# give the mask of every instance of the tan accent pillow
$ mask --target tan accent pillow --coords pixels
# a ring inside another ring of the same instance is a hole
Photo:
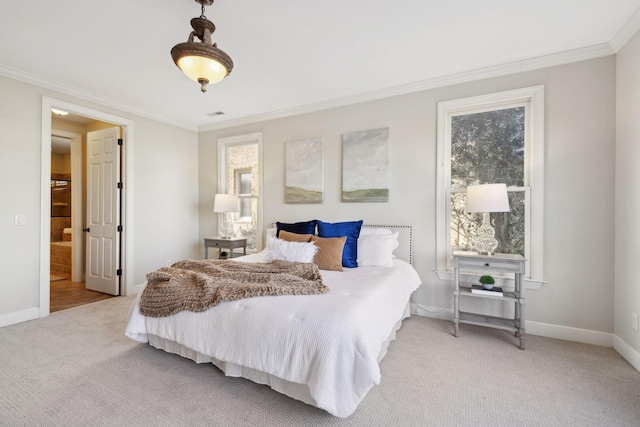
[[[279,234],[279,238],[286,241],[297,242],[310,242],[313,235],[309,234],[299,234],[290,232],[283,230],[281,230]]]
[[[311,241],[319,248],[317,253],[315,254],[313,262],[317,265],[319,269],[324,270],[343,271],[342,262],[342,253],[347,237],[323,238],[315,236],[311,236]]]

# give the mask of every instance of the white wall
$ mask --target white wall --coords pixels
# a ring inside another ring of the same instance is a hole
[[[134,284],[142,284],[146,279],[146,274],[171,262],[196,257],[198,253],[198,173],[197,168],[198,156],[197,133],[147,119],[141,118],[135,121],[134,229]]]
[[[616,348],[640,370],[640,332],[631,329],[631,313],[640,314],[640,282],[638,278],[638,261],[640,254],[640,122],[640,33],[638,33],[618,52],[616,65],[617,77],[617,102],[616,109],[617,115],[616,138],[616,204],[615,227],[616,244],[615,279],[615,336],[622,341]]]
[[[0,325],[26,320],[21,313],[33,313],[39,306],[39,288],[41,148],[41,120],[42,96],[47,96],[134,121],[134,143],[129,161],[133,161],[133,185],[126,188],[133,194],[133,221],[128,230],[132,236],[134,259],[133,271],[125,272],[129,288],[144,282],[146,273],[165,265],[166,261],[194,257],[198,252],[197,132],[182,129],[71,97],[33,85],[0,76],[0,152],[0,263],[2,270],[0,277]],[[26,223],[23,227],[14,225],[15,214],[25,214]]]
[[[216,169],[216,142],[219,137],[262,131],[264,146],[264,224],[280,221],[296,221],[316,218],[328,221],[364,219],[366,223],[413,224],[415,236],[415,264],[424,284],[413,296],[413,301],[435,311],[450,307],[452,300],[452,283],[438,280],[436,273],[435,233],[436,221],[436,110],[437,102],[542,84],[545,88],[545,283],[539,291],[528,291],[527,320],[608,333],[613,333],[613,218],[615,118],[615,57],[604,58],[498,78],[447,87],[249,125],[199,133],[200,238],[215,233],[215,221],[210,208],[217,184]],[[391,153],[390,201],[386,203],[340,203],[342,133],[389,126]],[[325,180],[324,202],[320,205],[288,205],[284,203],[284,142],[313,137],[324,138]]]
[[[542,84],[545,88],[545,283],[539,291],[528,291],[527,317],[530,322],[613,333],[614,255],[614,187],[616,58],[610,57],[458,85],[250,125],[197,134],[0,76],[0,147],[4,155],[0,158],[0,258],[4,270],[0,280],[0,318],[39,306],[40,168],[41,96],[46,95],[133,120],[135,125],[133,204],[133,239],[134,271],[129,275],[131,284],[143,283],[146,273],[174,260],[202,255],[201,238],[215,233],[215,218],[210,209],[217,186],[217,138],[261,131],[264,139],[264,224],[317,218],[329,221],[363,219],[369,223],[413,224],[415,233],[415,265],[424,283],[414,296],[414,302],[435,310],[450,307],[452,285],[436,278],[435,240],[436,106],[441,101]],[[341,204],[341,135],[346,132],[389,126],[391,150],[390,203]],[[307,137],[323,137],[325,144],[325,202],[320,205],[284,205],[284,142]],[[631,69],[638,69],[637,39],[620,53],[618,68],[625,94],[619,94],[620,102],[632,104],[639,84]],[[617,254],[630,253],[621,265],[620,281],[624,282],[619,325],[626,324],[630,309],[625,302],[639,295],[631,281],[634,273],[621,267],[632,263],[638,240],[619,239]],[[640,155],[632,143],[622,141],[622,130],[638,133],[637,123],[620,115],[618,166],[630,186],[637,181],[633,167],[621,167]],[[637,231],[633,215],[621,222],[627,227],[617,234]],[[630,198],[622,204],[632,215],[639,198]],[[26,215],[26,226],[14,226],[14,215],[19,213]],[[617,190],[626,196],[634,190],[619,184]],[[625,342],[638,335],[625,336]]]
[[[2,153],[0,160],[0,263],[3,272],[0,276],[0,314],[15,312],[39,306],[39,294],[40,184],[40,135],[41,131],[40,116],[41,105],[39,97],[30,86],[0,77],[0,130],[0,149]],[[25,214],[25,226],[14,226],[14,218],[16,214]]]

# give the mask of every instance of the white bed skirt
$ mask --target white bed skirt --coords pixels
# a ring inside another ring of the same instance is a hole
[[[295,399],[314,406],[318,406],[311,394],[308,385],[291,382],[273,375],[260,371],[229,362],[225,362],[201,353],[172,341],[148,333],[149,344],[154,347],[192,360],[198,363],[211,363],[224,372],[226,376],[245,378],[259,384],[267,385],[274,390]],[[383,359],[387,352],[390,343],[396,339],[396,333],[402,325],[402,321],[410,316],[410,307],[408,303],[402,317],[394,326],[390,334],[383,343],[377,358],[378,363]]]

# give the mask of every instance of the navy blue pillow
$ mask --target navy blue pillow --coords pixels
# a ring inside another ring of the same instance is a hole
[[[357,242],[363,222],[362,220],[349,222],[328,223],[317,220],[318,232],[319,237],[329,238],[334,237],[347,237],[343,251],[342,258],[342,263],[343,267],[354,268],[358,266],[357,261]]]
[[[276,237],[279,237],[279,232],[282,230],[298,234],[315,234],[316,223],[315,219],[311,221],[291,223],[286,223],[276,222],[277,230]]]

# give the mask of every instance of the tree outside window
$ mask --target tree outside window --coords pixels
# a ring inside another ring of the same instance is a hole
[[[481,112],[458,115],[451,118],[451,209],[450,213],[451,233],[451,247],[455,250],[472,250],[472,243],[482,222],[481,216],[476,214],[466,214],[465,209],[466,196],[465,192],[468,185],[491,183],[504,183],[512,189],[509,193],[510,213],[491,213],[491,219],[499,245],[496,252],[524,254],[524,208],[525,111],[525,106]]]

